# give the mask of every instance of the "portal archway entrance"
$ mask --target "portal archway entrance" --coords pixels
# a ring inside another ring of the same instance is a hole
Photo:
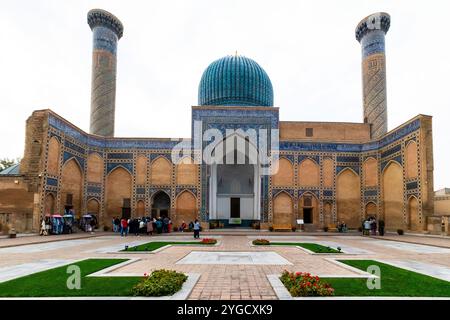
[[[159,191],[153,196],[152,201],[151,212],[152,218],[165,217],[170,217],[170,197],[163,191]]]
[[[255,221],[260,221],[260,175],[257,149],[249,140],[237,134],[233,134],[225,139],[214,148],[214,163],[210,165],[209,190],[209,206],[210,210],[209,214],[210,220],[217,220],[225,226],[235,226],[248,227]],[[238,147],[241,142],[245,147],[244,151]]]

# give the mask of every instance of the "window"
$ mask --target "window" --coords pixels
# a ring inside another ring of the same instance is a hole
[[[73,201],[73,194],[67,194],[66,197],[66,205],[70,205],[68,206],[72,205]]]
[[[124,198],[123,201],[123,208],[130,208],[131,206],[131,199],[129,198]]]
[[[307,207],[311,207],[312,205],[312,201],[311,196],[304,196],[304,206]]]
[[[312,137],[313,135],[313,128],[306,128],[306,137]]]

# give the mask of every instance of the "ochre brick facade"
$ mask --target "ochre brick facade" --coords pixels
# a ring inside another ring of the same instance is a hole
[[[21,224],[27,228],[36,230],[41,216],[45,214],[60,213],[70,204],[78,216],[87,213],[98,214],[102,223],[109,224],[113,216],[121,216],[124,206],[124,200],[128,199],[130,216],[150,215],[156,192],[163,192],[169,196],[168,213],[176,225],[199,218],[202,204],[201,167],[193,163],[191,158],[185,156],[178,165],[171,162],[170,149],[141,149],[115,150],[96,147],[91,149],[81,140],[77,141],[48,122],[50,118],[57,120],[75,132],[85,133],[50,111],[35,111],[27,121],[25,152],[21,165],[20,174],[16,177],[0,177],[0,212],[5,213],[29,214],[33,218],[32,222]],[[334,226],[343,220],[352,228],[358,228],[365,217],[372,216],[385,219],[387,228],[394,230],[399,228],[420,231],[427,230],[427,218],[433,214],[433,179],[431,117],[419,116],[391,132],[400,131],[414,123],[418,124],[416,129],[378,150],[365,153],[298,151],[280,151],[279,171],[269,179],[272,195],[270,200],[269,219],[263,226],[274,225],[287,228],[295,226],[296,220],[305,218],[305,212],[311,215],[313,230],[318,230],[325,226]],[[352,137],[347,134],[343,139],[361,139],[369,133],[365,124],[355,126],[360,132]],[[117,138],[103,138],[108,143]],[[306,196],[310,199],[308,204],[303,203]],[[282,129],[279,136],[286,136]],[[67,204],[69,194],[72,202]],[[301,136],[295,141],[303,141]],[[150,141],[168,141],[163,139]]]

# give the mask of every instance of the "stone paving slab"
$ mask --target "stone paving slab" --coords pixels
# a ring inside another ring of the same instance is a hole
[[[209,264],[232,265],[287,265],[292,264],[286,259],[274,252],[205,252],[193,251],[185,257],[177,262],[175,264]]]
[[[389,248],[399,250],[404,250],[412,252],[424,254],[431,253],[441,253],[450,254],[450,248],[443,248],[434,246],[402,242],[386,240],[380,240],[372,239],[370,240],[362,240],[365,241],[371,241],[371,244],[379,246],[383,246]]]
[[[91,244],[96,241],[101,241],[103,240],[91,239],[79,239],[75,240],[71,240],[51,242],[35,244],[16,246],[14,247],[0,248],[0,254],[9,253],[16,253],[25,254],[41,252],[47,252],[52,250],[56,250],[64,248],[68,248],[87,244]]]

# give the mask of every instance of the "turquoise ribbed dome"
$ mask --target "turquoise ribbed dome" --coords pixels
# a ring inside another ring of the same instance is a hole
[[[273,106],[273,90],[271,82],[265,71],[253,60],[249,58],[241,56],[226,56],[211,63],[203,73],[199,86],[198,103],[200,105],[235,106]]]

